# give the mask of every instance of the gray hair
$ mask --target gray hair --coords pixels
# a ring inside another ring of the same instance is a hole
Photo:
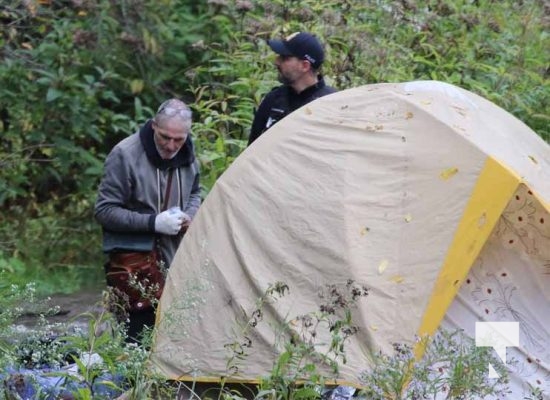
[[[159,120],[165,120],[173,117],[177,115],[184,121],[191,123],[192,117],[192,112],[188,105],[182,101],[176,98],[172,98],[165,101],[160,105],[155,115],[154,120],[158,123]]]

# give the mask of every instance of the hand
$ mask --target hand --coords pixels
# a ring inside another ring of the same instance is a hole
[[[191,222],[191,217],[187,214],[184,212],[183,211],[183,216],[182,229],[184,229],[186,230],[189,226]]]
[[[180,210],[176,211],[172,210],[167,210],[157,215],[155,219],[155,230],[156,232],[168,235],[176,235],[180,230],[186,216],[188,219],[188,216]]]

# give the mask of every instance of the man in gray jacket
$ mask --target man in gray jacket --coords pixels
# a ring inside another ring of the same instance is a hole
[[[169,266],[185,231],[199,208],[200,202],[199,170],[190,134],[192,118],[191,110],[185,103],[177,99],[170,99],[161,104],[154,118],[146,122],[139,131],[118,143],[112,150],[107,157],[95,207],[95,217],[104,229],[104,251],[106,236],[127,237],[129,242],[136,245],[144,237],[154,237],[164,265]],[[155,325],[155,309],[149,308],[144,310],[129,312],[128,337],[132,340],[137,340],[144,327]]]

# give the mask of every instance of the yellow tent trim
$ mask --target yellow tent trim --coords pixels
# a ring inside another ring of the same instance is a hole
[[[239,384],[248,384],[257,385],[261,384],[261,379],[241,379],[237,377],[200,377],[189,375],[181,375],[176,378],[172,378],[173,381],[185,382],[206,383],[216,383]],[[335,379],[331,379],[327,378],[324,382],[326,386],[347,386],[354,387],[360,390],[361,386],[354,382],[349,381],[345,380]],[[297,385],[301,383],[303,384],[308,382],[304,380],[296,380]]]
[[[512,196],[515,192],[521,180],[519,176],[489,156],[470,197],[441,270],[435,284],[420,325],[418,332],[419,337],[430,336],[436,331],[465,278]],[[416,354],[419,358],[423,352],[422,340],[416,347]]]

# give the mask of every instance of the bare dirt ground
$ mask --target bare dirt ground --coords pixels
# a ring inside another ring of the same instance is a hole
[[[38,323],[40,313],[44,313],[49,314],[48,310],[58,309],[58,312],[53,315],[47,315],[46,319],[50,324],[61,323],[68,323],[78,325],[85,325],[89,319],[85,315],[90,313],[97,314],[103,310],[101,302],[102,296],[102,287],[95,289],[89,289],[71,294],[59,294],[50,296],[49,299],[42,299],[35,305],[29,307],[27,312],[15,322],[16,324],[30,329]]]

